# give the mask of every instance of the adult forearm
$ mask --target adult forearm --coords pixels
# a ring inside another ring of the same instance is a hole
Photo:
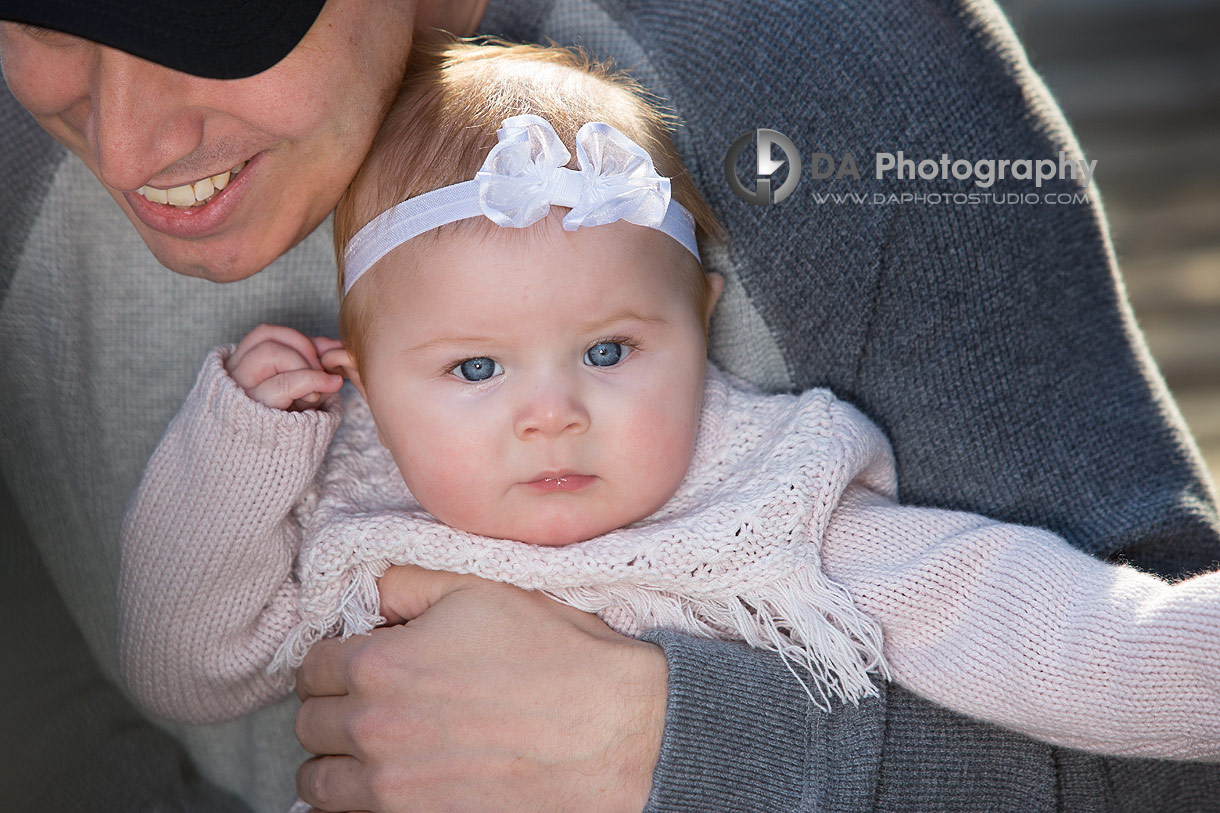
[[[647,811],[699,810],[866,810],[876,764],[861,754],[877,758],[882,748],[884,691],[856,706],[838,706],[829,714],[813,707],[805,690],[779,656],[751,649],[743,644],[694,638],[656,629],[643,638],[663,647],[669,668],[669,692],[664,734]]]

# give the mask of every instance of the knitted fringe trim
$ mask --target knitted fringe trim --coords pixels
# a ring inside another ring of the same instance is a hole
[[[858,704],[861,699],[878,694],[869,673],[890,679],[889,667],[884,658],[882,630],[877,623],[857,609],[848,592],[815,567],[805,567],[775,581],[751,587],[739,596],[694,598],[663,592],[621,588],[616,585],[594,589],[576,588],[545,591],[551,596],[576,608],[596,613],[612,606],[634,620],[637,631],[660,627],[701,637],[742,641],[754,648],[779,653],[814,705],[829,712],[832,699]]]
[[[814,705],[829,711],[833,699],[854,704],[877,693],[869,674],[874,673],[889,681],[890,671],[884,658],[881,626],[858,610],[847,591],[813,566],[806,566],[774,581],[754,586],[740,595],[694,597],[635,586],[614,585],[547,590],[547,594],[578,609],[602,614],[605,620],[625,635],[652,628],[664,628],[701,637],[742,641],[755,648],[779,653]],[[393,562],[385,558],[356,565],[336,607],[299,623],[280,647],[267,671],[271,673],[295,671],[312,645],[327,636],[365,634],[382,623],[376,581]]]
[[[350,573],[350,578],[335,608],[319,614],[307,614],[290,632],[275,654],[267,669],[268,674],[292,675],[300,666],[305,656],[313,645],[324,638],[338,635],[345,639],[356,634],[366,634],[386,621],[379,613],[380,604],[377,580],[391,564],[387,559],[355,566]]]

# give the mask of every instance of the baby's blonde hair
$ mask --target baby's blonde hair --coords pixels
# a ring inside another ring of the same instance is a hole
[[[576,168],[575,134],[588,121],[608,122],[644,148],[652,157],[658,173],[671,179],[671,196],[693,213],[700,238],[721,239],[722,228],[688,176],[670,136],[675,119],[636,81],[577,50],[483,40],[478,42],[439,39],[414,45],[404,81],[365,160],[335,211],[334,235],[339,271],[339,291],[344,287],[343,254],[351,237],[376,216],[407,198],[473,178],[497,140],[496,133],[505,119],[520,114],[535,114],[549,121],[574,157],[568,166]],[[340,310],[340,336],[359,365],[365,356],[364,335],[382,293],[372,273],[344,297]],[[705,276],[692,259],[693,272],[686,275],[697,305],[705,307],[711,292]],[[443,228],[500,228],[481,218]]]

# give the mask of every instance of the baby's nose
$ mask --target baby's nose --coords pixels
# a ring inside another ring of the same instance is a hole
[[[566,433],[582,433],[589,428],[590,416],[583,400],[573,388],[560,385],[557,381],[544,384],[539,384],[525,401],[517,415],[515,423],[515,432],[520,439],[556,436]]]

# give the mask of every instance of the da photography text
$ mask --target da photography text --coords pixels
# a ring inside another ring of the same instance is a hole
[[[803,166],[812,180],[862,179],[861,163],[852,151],[837,155],[815,151],[804,161],[792,140],[776,130],[759,129],[742,134],[729,149],[724,162],[725,179],[733,192],[744,201],[760,205],[779,204],[790,197],[801,180]],[[976,188],[986,190],[1006,179],[1029,182],[1039,191],[1047,181],[1073,181],[1083,190],[1089,188],[1095,173],[1097,161],[1071,157],[1061,149],[1055,158],[962,158],[943,153],[936,157],[909,156],[903,149],[892,152],[876,152],[865,168],[878,181],[971,182]],[[753,189],[739,176],[736,164],[741,153],[751,143],[755,144],[756,156]],[[1003,202],[1068,202],[1060,199],[1065,193],[1057,192],[1055,201],[1043,201],[1044,195],[1030,192],[987,195],[987,199],[1003,197]],[[885,196],[885,202],[928,202],[925,194],[912,192]],[[950,192],[946,202],[965,203],[984,202],[978,194],[966,197]],[[844,202],[884,202],[875,195],[848,195],[833,196],[845,198]],[[773,177],[786,165],[787,174],[776,188]]]

